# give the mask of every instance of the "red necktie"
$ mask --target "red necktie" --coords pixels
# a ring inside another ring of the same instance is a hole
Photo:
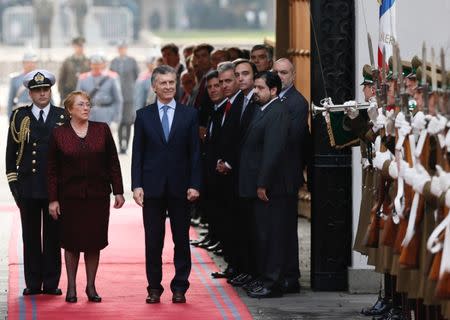
[[[227,114],[231,108],[232,104],[231,104],[230,100],[228,100],[224,110],[224,117],[228,116],[227,115]]]

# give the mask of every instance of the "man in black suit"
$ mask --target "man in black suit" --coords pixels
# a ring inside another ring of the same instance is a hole
[[[182,73],[185,69],[184,65],[180,63],[179,47],[173,43],[169,43],[161,47],[161,53],[163,60],[164,64],[168,65],[175,69],[177,75],[176,100],[181,99],[183,93],[182,91],[180,78]]]
[[[235,244],[234,249],[237,256],[237,264],[236,266],[240,273],[228,281],[234,286],[241,286],[251,281],[255,273],[255,247],[251,244],[254,237],[254,228],[251,214],[252,206],[248,207],[249,201],[238,201],[238,207],[239,217],[235,226]],[[257,72],[256,65],[246,59],[238,59],[233,62],[235,75],[238,81],[240,89],[243,95],[243,101],[240,109],[239,136],[239,141],[241,141],[245,134],[253,116],[254,110],[258,107],[253,99],[254,85],[254,78]],[[235,169],[237,171],[239,169],[237,165]]]
[[[132,183],[133,197],[136,203],[143,207],[143,214],[145,233],[146,255],[146,269],[148,284],[148,292],[147,303],[159,303],[161,295],[164,289],[161,285],[162,275],[162,253],[164,241],[166,210],[169,216],[175,249],[174,255],[175,275],[171,282],[172,298],[172,303],[182,303],[186,302],[185,293],[190,285],[188,279],[191,268],[191,260],[189,242],[189,220],[188,203],[196,200],[199,196],[201,177],[200,154],[198,130],[198,117],[195,109],[177,103],[174,98],[176,90],[176,71],[167,64],[154,69],[152,76],[152,85],[157,97],[157,102],[137,111],[134,129],[132,164]]]
[[[204,201],[208,216],[208,233],[206,237],[201,240],[191,242],[193,245],[212,250],[216,252],[221,249],[218,243],[218,230],[220,227],[220,222],[219,213],[216,207],[215,199],[216,195],[216,187],[217,173],[216,169],[217,163],[217,149],[218,141],[224,109],[227,99],[224,97],[222,87],[219,82],[219,73],[215,70],[211,70],[206,76],[207,91],[210,98],[214,105],[212,114],[208,123],[204,144],[205,160],[203,164],[205,175],[205,180]]]
[[[255,100],[260,107],[255,111],[255,115],[242,141],[240,156],[239,179],[239,196],[253,203],[253,222],[256,231],[257,259],[259,282],[249,288],[247,292],[251,298],[261,298],[281,296],[283,279],[286,241],[286,225],[288,221],[288,210],[287,201],[294,190],[294,183],[289,170],[289,162],[287,150],[289,127],[289,115],[285,106],[280,102],[278,95],[281,90],[281,81],[277,74],[269,71],[260,73],[255,77],[254,94]]]
[[[51,218],[48,211],[49,207],[47,187],[47,173],[48,143],[50,135],[53,129],[65,123],[66,119],[65,110],[51,104],[51,87],[55,82],[55,76],[46,70],[34,70],[24,75],[23,86],[28,89],[32,104],[28,106],[20,107],[12,112],[6,150],[6,172],[9,185],[13,196],[20,211],[22,229],[24,270],[26,287],[23,291],[23,295],[31,295],[43,293],[53,295],[61,295],[62,291],[58,287],[61,271],[61,256],[58,235],[58,223]]]
[[[290,118],[289,143],[290,165],[290,170],[295,180],[295,188],[297,191],[304,185],[303,170],[310,151],[307,143],[310,137],[308,122],[308,102],[295,87],[293,83],[295,76],[295,70],[293,65],[287,58],[281,58],[274,63],[274,72],[276,72],[282,81],[282,90],[279,95],[281,102],[287,107]],[[285,292],[290,293],[295,293],[300,291],[299,279],[300,277],[299,262],[298,233],[297,234],[298,216],[298,194],[293,194],[289,199],[289,220],[287,232],[288,236],[286,261],[285,281],[283,287]]]
[[[239,217],[237,213],[236,206],[237,195],[235,185],[238,149],[239,145],[239,126],[240,112],[243,100],[243,95],[240,91],[238,82],[234,73],[234,64],[231,62],[223,62],[218,65],[219,80],[223,93],[227,100],[220,123],[220,131],[217,143],[216,174],[216,192],[215,196],[216,206],[220,220],[219,237],[223,247],[225,261],[229,263],[224,276],[231,277],[236,274],[237,254],[235,249],[236,239],[235,235],[231,232],[233,225]]]

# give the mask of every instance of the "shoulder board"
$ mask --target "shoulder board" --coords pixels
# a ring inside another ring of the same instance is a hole
[[[109,70],[106,72],[106,76],[107,75],[113,78],[117,78],[119,77],[118,73],[111,70]]]
[[[83,80],[90,76],[90,72],[83,72],[85,73],[81,73],[79,76],[79,79],[82,80]]]

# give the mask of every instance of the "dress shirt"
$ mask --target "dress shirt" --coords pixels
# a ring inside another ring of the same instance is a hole
[[[44,122],[46,121],[48,114],[50,110],[50,104],[49,104],[44,108],[42,109],[38,107],[34,104],[33,103],[32,109],[33,110],[31,110],[33,114],[37,121],[38,120],[39,120],[40,115],[40,111],[43,110],[43,116]]]
[[[244,96],[244,101],[241,113],[241,118],[242,116],[243,115],[245,111],[247,106],[251,99],[254,91],[254,89],[252,89],[248,94]]]
[[[176,107],[176,103],[175,99],[173,99],[167,104],[165,104],[161,102],[157,99],[157,103],[159,114],[159,116],[162,124],[162,118],[164,113],[163,106],[167,105],[169,108],[167,109],[167,113],[169,125],[169,133],[171,128],[173,120]]]
[[[283,98],[286,93],[293,85],[292,83],[291,85],[290,85],[285,89],[280,92],[279,97],[282,98]]]
[[[278,97],[276,97],[274,98],[267,103],[261,107],[260,106],[261,111],[264,111],[267,106],[271,104],[274,100],[278,99]]]

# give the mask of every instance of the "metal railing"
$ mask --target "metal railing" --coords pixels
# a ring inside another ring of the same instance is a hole
[[[95,23],[97,24],[100,39],[91,39],[95,41],[102,41],[110,44],[114,44],[121,40],[131,40],[133,37],[133,17],[131,12],[128,8],[120,7],[95,6],[90,8],[87,19],[91,18],[91,21],[87,21],[88,24]],[[86,31],[86,35],[89,42],[90,33]]]
[[[14,6],[6,9],[3,14],[2,29],[3,42],[6,44],[17,45],[23,45],[30,42],[34,40],[35,33],[34,18],[34,14],[32,6]]]

